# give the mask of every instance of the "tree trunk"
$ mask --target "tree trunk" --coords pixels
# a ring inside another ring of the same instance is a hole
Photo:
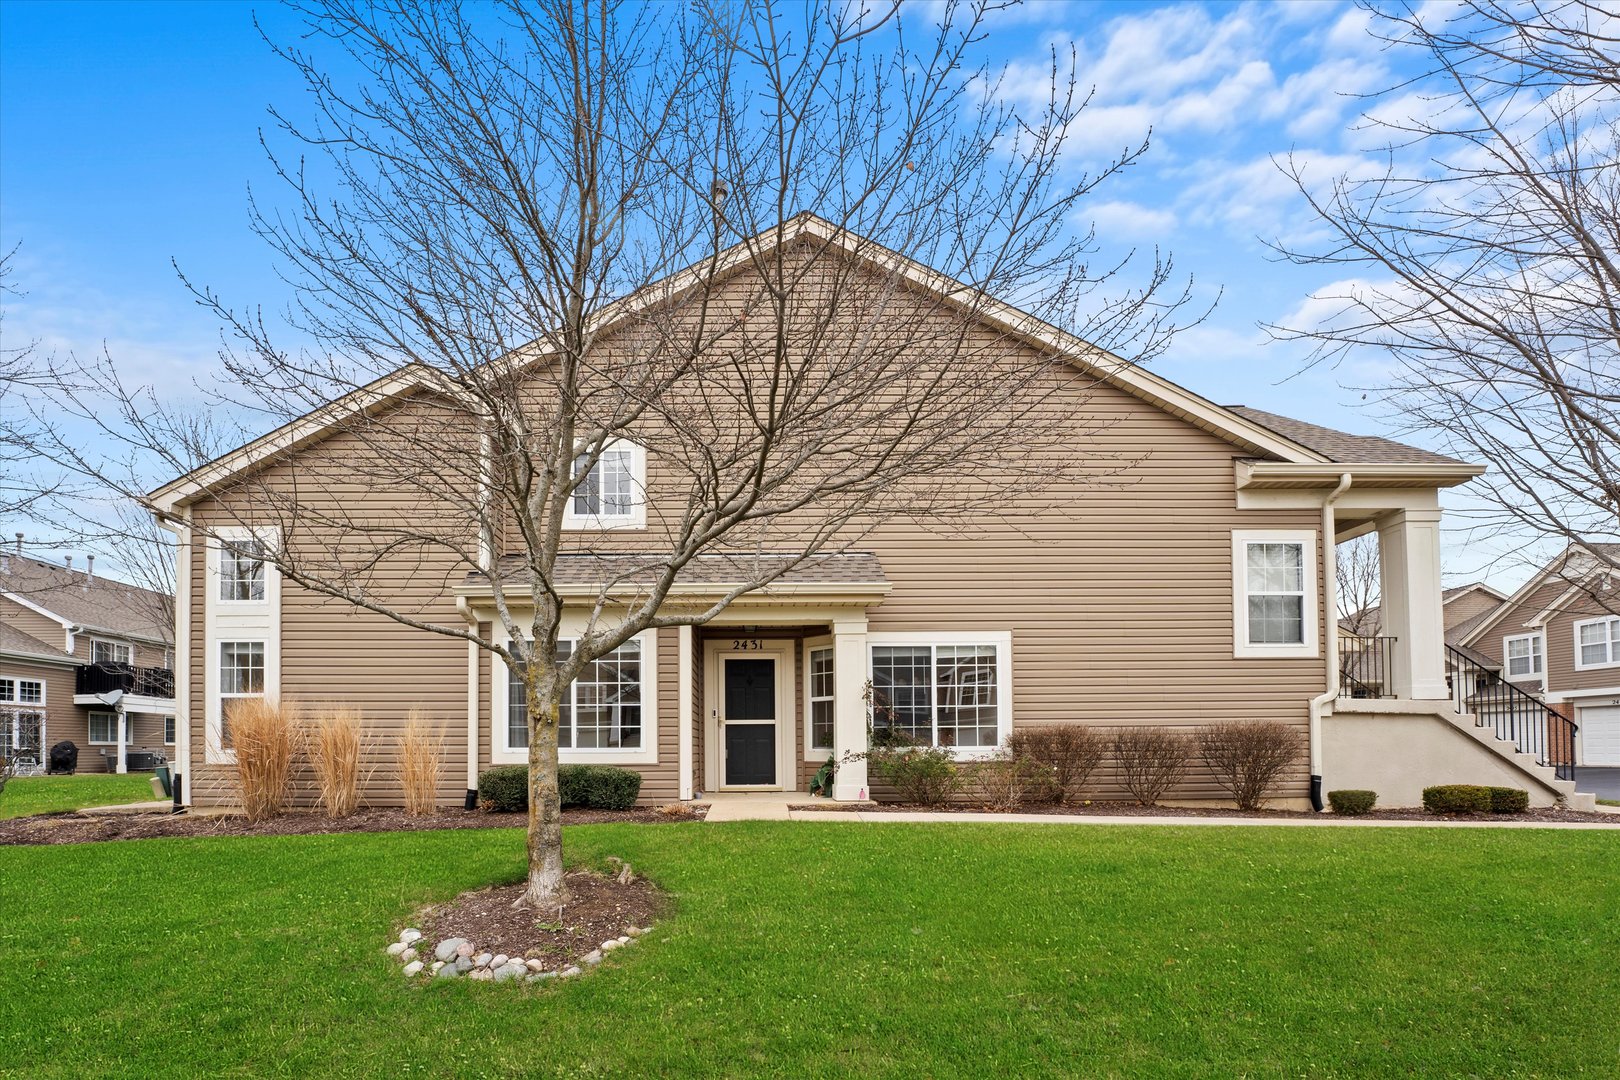
[[[555,669],[551,661],[537,658],[530,666],[531,677],[526,682],[529,729],[529,785],[527,841],[528,886],[518,904],[536,911],[554,910],[566,899],[563,877],[560,792],[558,784],[558,735],[560,688],[556,686]]]

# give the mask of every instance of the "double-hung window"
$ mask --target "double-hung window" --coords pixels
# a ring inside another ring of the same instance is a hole
[[[1304,657],[1316,655],[1316,579],[1313,534],[1264,531],[1246,531],[1233,533],[1235,654],[1240,657]]]
[[[165,745],[174,745],[176,736],[176,718],[173,716],[165,716],[163,719],[163,741]]]
[[[834,747],[834,705],[835,689],[834,666],[834,649],[830,646],[807,649],[809,727],[807,748],[813,752],[831,752]]]
[[[40,730],[44,722],[45,685],[42,680],[7,677],[0,679],[0,748],[38,750]]]
[[[265,643],[261,641],[221,641],[219,645],[219,695],[221,702],[221,717],[220,734],[222,746],[230,746],[229,724],[232,706],[239,700],[263,697],[265,692]]]
[[[45,701],[45,685],[42,680],[5,678],[0,680],[0,705],[19,705],[36,706],[43,705]]]
[[[640,750],[643,745],[643,653],[641,641],[633,638],[608,654],[589,663],[563,693],[559,711],[558,748],[565,750]],[[514,750],[527,749],[529,732],[526,695],[520,669],[509,669],[507,692],[507,749]],[[558,662],[571,658],[574,640],[558,641]]]
[[[917,744],[971,750],[991,750],[1000,743],[1009,710],[1003,668],[1009,646],[1005,641],[960,643],[943,639],[938,642],[901,642],[871,645],[871,708],[874,737],[880,741],[887,733]]]
[[[132,661],[132,648],[129,644],[121,642],[92,639],[92,662],[99,664],[114,664],[129,665]]]
[[[572,528],[610,528],[639,527],[645,525],[645,450],[637,444],[622,439],[607,443],[595,457],[589,452],[581,452],[575,463],[575,487],[568,501],[563,525]]]
[[[118,741],[118,730],[119,714],[112,712],[91,712],[88,716],[88,733],[90,745],[115,745]]]
[[[220,600],[228,602],[259,602],[266,600],[265,549],[263,542],[255,537],[222,542],[219,553],[218,595]]]
[[[1540,676],[1544,670],[1544,640],[1542,634],[1535,633],[1504,638],[1504,655],[1508,679],[1522,679]]]
[[[1576,668],[1585,668],[1620,665],[1620,617],[1606,616],[1575,623]]]

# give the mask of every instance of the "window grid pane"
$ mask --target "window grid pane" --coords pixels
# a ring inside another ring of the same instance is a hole
[[[937,712],[938,745],[986,748],[997,744],[997,676],[996,649],[992,646],[941,646],[936,649]]]
[[[1305,586],[1304,575],[1305,557],[1303,544],[1295,542],[1251,542],[1246,545],[1247,625],[1248,643],[1252,645],[1302,645],[1305,641]]]
[[[264,642],[221,642],[220,647],[220,694],[225,695],[258,695],[264,693]]]
[[[627,517],[633,513],[635,502],[633,467],[633,452],[628,447],[604,450],[595,465],[580,481],[573,494],[573,513],[580,516]],[[576,462],[576,471],[584,468],[586,457],[582,455]]]
[[[43,682],[25,679],[17,681],[16,699],[20,704],[38,704],[43,702],[44,693]]]
[[[252,553],[263,553],[265,547],[258,540],[234,542],[237,550],[222,547],[220,554],[220,599],[228,601],[261,601],[265,599],[265,575],[264,562]]]
[[[933,668],[931,647],[893,647],[879,646],[872,649],[873,728],[877,731],[892,731],[907,738],[927,744],[933,743]]]
[[[809,651],[810,707],[810,750],[831,750],[834,745],[834,707],[833,703],[835,682],[833,660],[835,651],[831,648],[817,648]]]

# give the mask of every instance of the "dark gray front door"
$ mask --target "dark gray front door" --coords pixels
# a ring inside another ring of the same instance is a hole
[[[776,785],[776,662],[774,658],[724,657],[723,662],[725,781],[726,786]]]

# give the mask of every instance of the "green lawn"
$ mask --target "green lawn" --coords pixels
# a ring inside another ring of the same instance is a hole
[[[154,800],[148,773],[122,775],[108,774],[27,777],[12,779],[0,794],[0,819],[77,809],[87,807]]]
[[[0,1075],[683,1076],[1614,1076],[1619,1063],[1620,837],[1604,831],[869,825],[747,822],[727,825],[579,826],[566,831],[573,860],[624,856],[673,892],[677,910],[646,943],[611,957],[601,972],[548,989],[462,982],[411,988],[380,951],[414,905],[517,874],[523,839],[515,830],[152,841],[0,850]]]

